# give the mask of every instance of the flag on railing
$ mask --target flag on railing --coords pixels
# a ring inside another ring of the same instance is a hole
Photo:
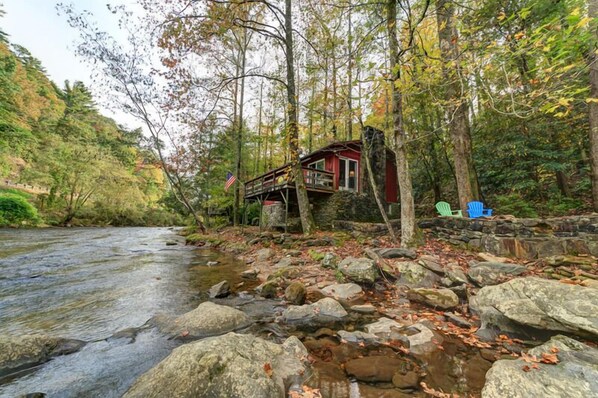
[[[236,179],[236,177],[229,171],[230,172],[227,172],[225,185],[224,187],[226,193],[230,187],[235,183]]]

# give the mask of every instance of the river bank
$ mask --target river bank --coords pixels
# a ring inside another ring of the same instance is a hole
[[[304,381],[307,388],[317,388],[324,397],[426,395],[449,396],[504,396],[504,391],[521,389],[523,396],[538,394],[555,383],[569,386],[581,375],[564,371],[581,347],[597,359],[598,318],[597,261],[590,256],[558,256],[535,261],[520,261],[460,249],[432,239],[416,251],[398,249],[383,237],[372,238],[362,235],[323,233],[307,238],[299,235],[265,233],[249,228],[242,230],[227,229],[213,236],[188,235],[187,242],[204,247],[215,247],[233,254],[247,265],[243,276],[261,283],[253,290],[242,294],[255,294],[269,300],[282,300],[280,312],[271,318],[286,334],[297,337],[309,352],[313,374]],[[319,319],[320,302],[335,299],[346,313],[337,319]],[[597,387],[587,375],[598,376],[598,370],[590,361],[580,366],[586,371],[580,391],[598,393]],[[551,381],[536,376],[553,372],[561,375]],[[526,387],[517,386],[513,380],[525,383]],[[560,334],[576,339],[553,337]]]

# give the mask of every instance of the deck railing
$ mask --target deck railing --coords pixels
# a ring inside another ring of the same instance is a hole
[[[245,185],[245,196],[247,197],[269,192],[275,191],[294,186],[294,181],[291,168],[289,167],[268,173],[249,181]],[[313,169],[304,167],[303,170],[306,186],[308,190],[316,190],[334,192],[334,173],[326,171]]]

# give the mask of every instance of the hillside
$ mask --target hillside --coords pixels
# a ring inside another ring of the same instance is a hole
[[[143,137],[140,130],[129,131],[99,112],[88,89],[80,82],[66,83],[60,88],[48,78],[40,62],[24,48],[0,41],[0,179],[46,188],[49,192],[36,195],[25,195],[40,213],[42,223],[83,225],[92,224],[137,225],[170,224],[176,217],[162,206],[161,201],[168,191],[162,171],[152,152],[143,148]],[[14,217],[9,208],[3,208],[0,200],[0,224],[21,224],[23,220]],[[16,195],[5,184],[0,193],[4,198]]]

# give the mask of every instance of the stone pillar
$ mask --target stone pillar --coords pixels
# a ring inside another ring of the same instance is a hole
[[[371,167],[381,200],[385,201],[386,177],[386,153],[384,132],[370,126],[366,126],[363,131],[363,144],[368,146],[367,151],[369,155]],[[360,166],[361,176],[361,185],[365,194],[373,196],[373,192],[367,171],[365,155],[367,150],[362,149]]]

